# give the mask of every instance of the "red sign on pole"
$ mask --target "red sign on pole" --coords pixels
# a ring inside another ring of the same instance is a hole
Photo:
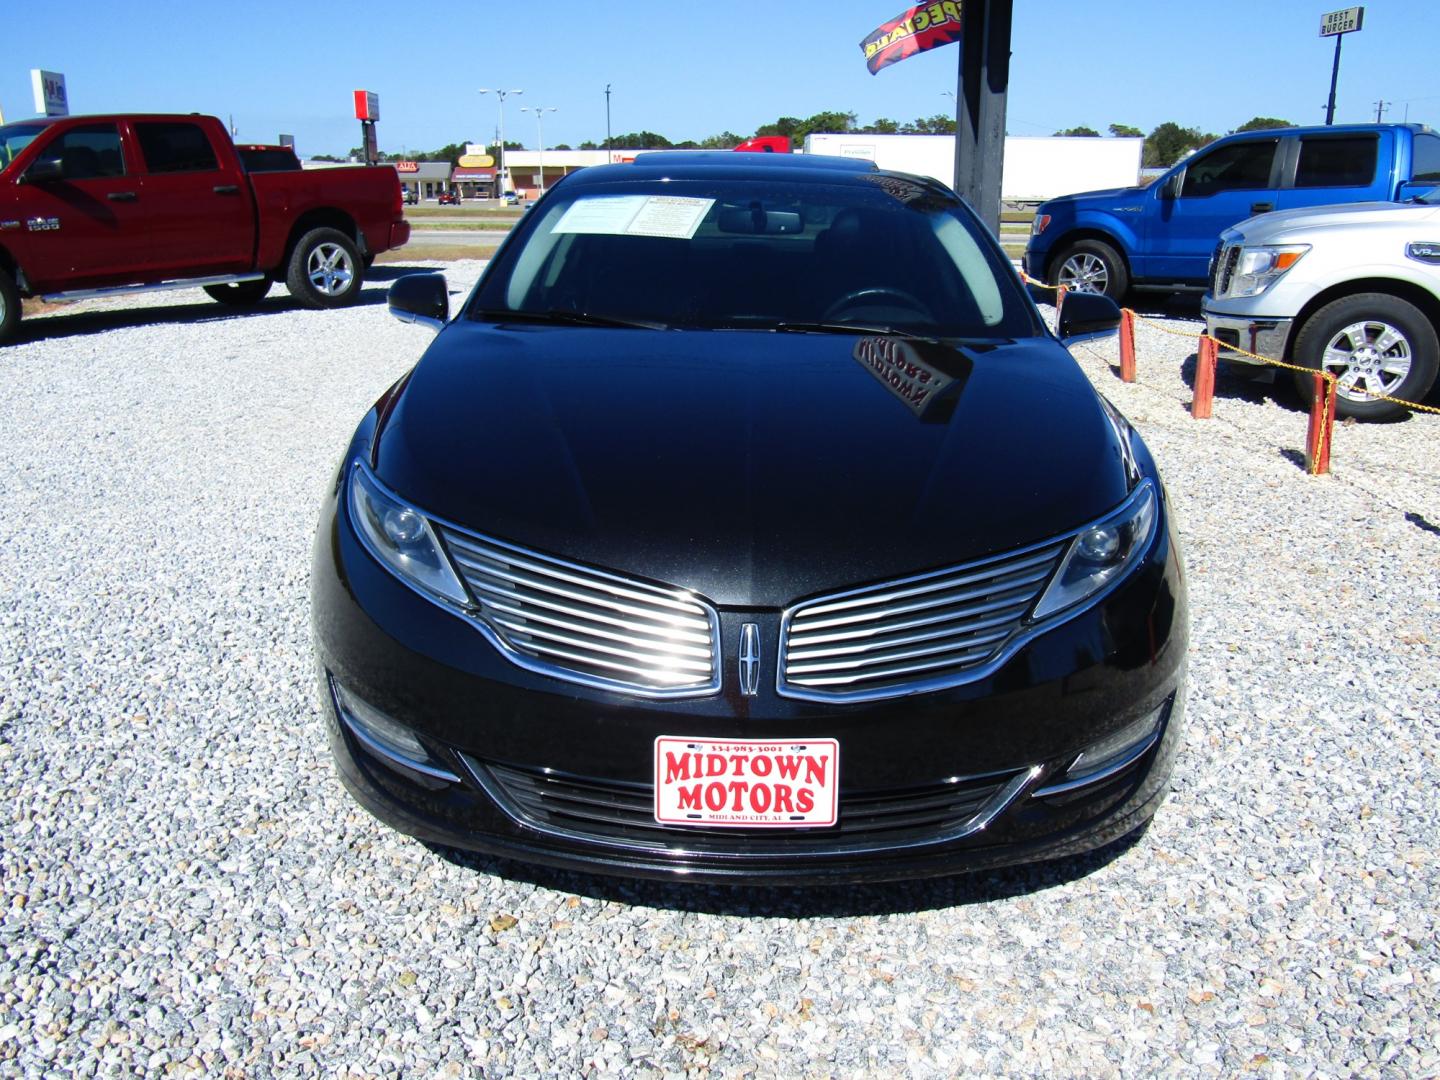
[[[883,68],[924,51],[960,40],[962,0],[946,0],[942,2],[917,5],[888,20],[865,37],[860,44],[869,71],[874,75]]]
[[[378,121],[380,117],[378,94],[362,90],[354,90],[355,118],[364,121]]]

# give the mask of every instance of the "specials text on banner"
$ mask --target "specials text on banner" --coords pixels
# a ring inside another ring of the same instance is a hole
[[[945,0],[945,2],[917,5],[888,20],[865,37],[860,44],[869,71],[873,74],[890,65],[922,52],[960,40],[962,25],[962,0]]]

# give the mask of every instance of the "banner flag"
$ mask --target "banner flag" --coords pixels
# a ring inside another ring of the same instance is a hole
[[[860,44],[869,71],[873,76],[883,68],[922,52],[960,40],[962,0],[946,0],[942,2],[916,5],[887,21],[866,36]]]

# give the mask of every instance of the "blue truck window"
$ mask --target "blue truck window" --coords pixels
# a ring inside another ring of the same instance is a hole
[[[1356,136],[1310,136],[1302,138],[1294,186],[1298,188],[1327,187],[1358,187],[1371,185],[1375,178],[1378,139],[1373,135]]]
[[[1203,197],[1226,191],[1264,189],[1270,186],[1271,171],[1277,142],[1273,139],[1237,142],[1221,146],[1196,158],[1187,168],[1181,197]]]
[[[1440,183],[1440,136],[1429,134],[1417,134],[1414,139],[1413,160],[1413,179],[1417,181],[1432,181]]]

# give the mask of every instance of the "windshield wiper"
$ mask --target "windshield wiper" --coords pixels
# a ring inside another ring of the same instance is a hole
[[[913,333],[893,327],[885,326],[875,326],[847,323],[780,321],[767,328],[777,332],[795,333],[840,334],[863,336],[882,336],[923,341],[937,341],[935,337]]]
[[[480,309],[474,312],[477,317],[495,322],[518,321],[553,323],[573,325],[661,330],[670,329],[665,323],[625,319],[616,317],[569,310],[551,309],[539,311],[490,309]]]

